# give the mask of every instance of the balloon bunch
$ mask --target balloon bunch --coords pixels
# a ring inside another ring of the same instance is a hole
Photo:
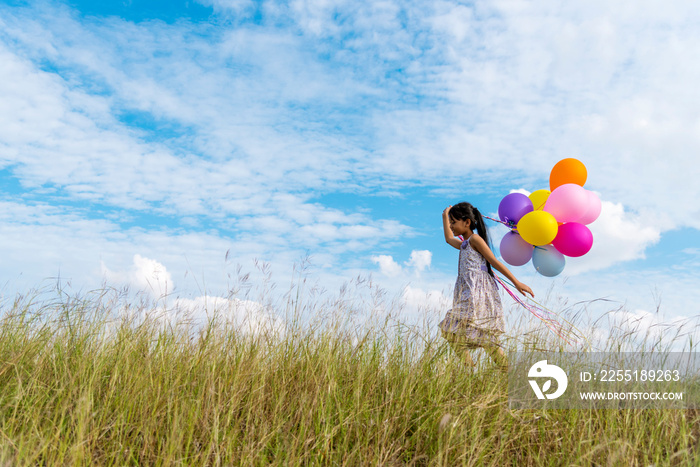
[[[512,193],[504,197],[499,205],[498,212],[501,222],[512,230],[502,238],[500,245],[500,252],[503,259],[510,265],[519,266],[526,264],[531,258],[534,267],[542,275],[552,277],[561,273],[565,266],[565,256],[578,257],[586,254],[592,247],[593,237],[587,226],[598,218],[601,210],[601,202],[596,194],[583,188],[587,177],[587,171],[585,165],[575,158],[568,158],[560,161],[554,166],[550,174],[550,190],[543,189],[532,192],[529,196],[519,193]]]

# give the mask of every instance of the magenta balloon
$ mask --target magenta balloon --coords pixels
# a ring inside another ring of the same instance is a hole
[[[533,205],[529,197],[521,193],[511,193],[503,198],[499,205],[498,211],[499,217],[503,222],[509,222],[515,225],[526,213],[533,211]]]
[[[588,206],[586,211],[584,214],[577,222],[581,224],[587,225],[595,221],[599,217],[602,208],[602,204],[598,196],[594,192],[586,190],[587,195],[588,199]]]
[[[583,224],[573,222],[569,222],[560,226],[556,237],[552,243],[555,248],[564,255],[572,257],[578,257],[584,255],[591,249],[593,242],[593,236],[589,229]]]
[[[527,263],[532,258],[534,247],[521,238],[519,234],[513,232],[509,232],[502,238],[500,245],[500,253],[502,258],[509,264],[513,266],[521,266]]]
[[[544,210],[552,214],[559,223],[578,221],[587,211],[589,204],[589,199],[585,189],[579,185],[573,184],[565,184],[558,187],[550,194],[545,205]]]

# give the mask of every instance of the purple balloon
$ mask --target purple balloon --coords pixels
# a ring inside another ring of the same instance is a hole
[[[573,222],[569,222],[559,226],[557,235],[552,244],[556,249],[564,255],[572,257],[578,257],[584,255],[591,249],[593,242],[593,236],[589,229],[583,224]]]
[[[529,197],[521,193],[511,193],[503,198],[499,205],[498,212],[500,220],[507,223],[511,223],[514,225],[526,214],[533,211],[533,205]]]
[[[527,263],[532,258],[534,247],[520,237],[520,235],[514,232],[508,232],[503,238],[500,244],[500,253],[502,258],[509,264],[513,266],[521,266]]]

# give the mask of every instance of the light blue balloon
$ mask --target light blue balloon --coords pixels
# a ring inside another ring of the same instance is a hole
[[[532,257],[532,262],[537,272],[544,276],[551,277],[556,276],[562,272],[565,266],[566,261],[564,255],[557,250],[553,245],[535,246]]]

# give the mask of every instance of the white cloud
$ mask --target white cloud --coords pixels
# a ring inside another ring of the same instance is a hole
[[[429,269],[431,264],[432,258],[432,253],[427,250],[413,250],[408,261],[406,265],[413,268],[416,274],[419,274],[426,269]]]
[[[397,220],[386,220],[310,202],[312,190],[330,191],[350,178],[353,167],[346,159],[361,160],[362,153],[341,132],[320,126],[298,109],[307,105],[342,107],[365,88],[343,73],[314,60],[299,37],[279,31],[235,29],[217,37],[214,44],[198,35],[195,25],[134,24],[114,18],[81,22],[65,9],[49,7],[35,16],[31,10],[8,10],[5,33],[16,38],[21,47],[0,44],[4,66],[0,73],[0,97],[4,106],[0,116],[1,163],[24,186],[53,193],[60,202],[86,201],[142,213],[164,215],[186,227],[210,224],[241,239],[252,238],[260,227],[285,230],[276,248],[310,249],[325,254],[372,249],[387,233],[406,235],[412,230]],[[155,132],[132,127],[120,117],[134,112],[152,120]],[[44,71],[36,62],[54,61],[58,66],[71,69],[68,75]],[[231,60],[255,71],[255,78],[226,66]],[[130,49],[153,59],[133,62]],[[84,81],[95,84],[103,93],[79,84]],[[159,136],[161,126],[174,135],[168,138]],[[164,49],[169,51],[167,61],[156,58]],[[192,62],[193,53],[202,59],[199,66]]]
[[[117,272],[109,270],[103,262],[102,265],[102,273],[108,283],[120,283],[129,287],[137,292],[146,292],[155,300],[165,299],[170,294],[174,293],[174,287],[172,277],[164,265],[155,260],[143,257],[139,254],[133,255],[133,262],[132,267],[127,271]]]
[[[107,286],[113,286],[115,281],[120,285],[127,285],[135,292],[146,292],[157,306],[142,310],[143,317],[156,320],[165,326],[183,327],[192,331],[200,330],[209,324],[213,324],[217,330],[233,330],[249,335],[284,336],[286,326],[284,320],[275,315],[272,309],[256,301],[234,297],[229,298],[218,296],[203,295],[192,299],[173,296],[174,286],[171,273],[158,261],[135,254],[132,266],[128,271],[118,272],[111,271],[103,262],[102,270]]]
[[[648,217],[627,212],[621,204],[603,201],[601,213],[598,219],[589,225],[594,239],[593,248],[583,257],[567,259],[566,273],[572,275],[587,271],[603,269],[617,263],[644,258],[646,249],[660,240],[661,232],[661,226],[653,222],[649,222]]]
[[[119,311],[124,318],[137,318],[153,322],[164,328],[182,331],[194,336],[205,329],[210,329],[216,332],[234,332],[241,335],[283,338],[287,330],[286,323],[272,309],[252,300],[214,296],[199,296],[192,299],[160,295],[151,292],[152,303],[140,308],[131,304]],[[109,280],[121,280],[125,277],[138,285],[147,279],[142,273],[147,269],[146,276],[151,276],[153,265],[158,271],[158,276],[163,276],[162,265],[156,261],[135,257],[135,268],[124,276],[110,271],[105,267],[105,274]]]
[[[515,189],[511,189],[509,193],[519,193],[528,196],[530,195],[532,191],[528,191],[527,189],[522,188],[519,188]]]
[[[401,2],[293,1],[289,8],[267,1],[267,14],[291,15],[310,36],[295,36],[280,28],[245,28],[229,30],[214,45],[198,37],[196,26],[137,25],[115,19],[82,23],[61,10],[35,15],[9,15],[4,25],[36,61],[48,57],[100,82],[114,94],[108,98],[88,94],[52,73],[40,73],[25,62],[17,72],[17,59],[5,50],[7,101],[30,110],[36,115],[22,125],[10,152],[33,155],[34,165],[23,159],[14,171],[26,183],[59,185],[75,196],[141,209],[167,209],[184,213],[241,214],[270,202],[272,191],[294,192],[302,187],[337,186],[348,181],[349,175],[378,177],[388,174],[410,179],[418,170],[427,181],[449,173],[476,178],[479,171],[520,170],[530,179],[546,175],[553,161],[577,151],[589,166],[593,187],[637,211],[669,206],[669,176],[659,177],[658,152],[668,147],[674,164],[685,169],[673,172],[686,196],[692,196],[696,169],[691,158],[700,144],[695,134],[696,106],[675,92],[647,70],[657,57],[679,57],[676,48],[692,54],[692,30],[677,25],[681,34],[675,40],[663,31],[697,9],[687,6],[659,17],[651,4],[633,14],[613,7],[552,10],[541,5],[478,2],[471,6],[445,2]],[[366,116],[378,143],[367,163],[363,141],[322,126],[302,125],[296,102],[344,111],[347,103],[368,98],[389,103],[399,92],[443,100],[439,107],[374,107]],[[138,135],[114,121],[113,113],[133,109],[152,113],[154,118],[181,125],[188,136],[179,139],[217,162],[211,163],[169,150],[168,143],[143,143]],[[342,51],[329,63],[313,54],[325,38],[352,30],[355,40],[335,44]],[[642,56],[625,33],[637,23],[647,24],[652,37],[640,36],[651,52]],[[28,143],[38,139],[28,129],[40,130],[56,125],[53,147],[40,152]],[[633,192],[625,176],[640,169],[649,188],[643,196],[616,196]],[[395,63],[407,63],[400,83],[389,80],[377,87],[375,72],[384,76]],[[693,83],[699,70],[686,62],[677,80]],[[236,11],[250,7],[249,1],[205,2]],[[154,59],[144,62],[131,60],[122,48],[126,45]],[[683,205],[666,209],[673,222],[693,222],[690,216],[679,217]],[[76,156],[57,166],[47,154],[56,150]],[[575,91],[567,108],[551,96]],[[369,60],[373,67],[364,72],[346,73]],[[673,93],[673,105],[663,105],[662,92]],[[613,157],[618,147],[637,157]],[[242,73],[233,73],[224,65],[233,60]],[[621,66],[629,66],[638,73],[619,73]],[[655,94],[629,98],[652,88]],[[161,51],[170,51],[167,61],[157,57]],[[201,67],[191,61],[196,53]]]
[[[370,257],[374,263],[379,265],[381,273],[388,277],[394,277],[403,276],[407,278],[412,274],[419,277],[423,271],[430,268],[432,257],[432,253],[427,250],[413,250],[409,259],[405,262],[403,266],[397,263],[391,255],[377,255]]]
[[[217,291],[225,286],[224,256],[227,250],[231,250],[231,257],[246,265],[255,257],[264,259],[269,251],[260,245],[242,240],[233,245],[224,237],[205,232],[188,233],[176,230],[159,229],[149,230],[137,227],[124,228],[111,220],[85,218],[81,210],[51,206],[44,204],[0,201],[0,231],[3,241],[0,245],[0,254],[5,259],[0,264],[0,269],[11,285],[8,291],[15,290],[21,291],[38,286],[46,279],[59,276],[78,287],[99,288],[105,271],[100,262],[105,265],[115,281],[122,285],[146,286],[146,278],[151,281],[156,265],[143,260],[138,268],[134,263],[134,256],[139,255],[143,258],[159,258],[159,263],[168,265],[167,274],[158,276],[159,289],[153,282],[154,292],[172,290],[173,277],[191,277],[186,281],[177,281],[186,285],[185,290],[192,292],[194,280],[207,280],[212,288]],[[284,261],[293,261],[285,252],[277,255]]]
[[[453,297],[444,295],[442,291],[434,290],[424,290],[424,288],[407,285],[402,292],[402,300],[409,310],[414,311],[422,311],[428,315],[432,315],[433,318],[442,316],[451,306]]]
[[[48,88],[53,107],[79,122],[79,109],[61,108],[60,94],[88,106],[90,118],[109,123],[111,112],[134,108],[183,126],[188,135],[180,139],[217,162],[211,164],[169,151],[165,144],[145,144],[124,128],[84,129],[78,140],[93,144],[125,138],[114,151],[104,146],[90,153],[121,153],[125,159],[101,157],[89,164],[74,162],[54,169],[42,156],[35,165],[16,169],[23,180],[71,187],[75,195],[123,203],[161,203],[170,208],[199,213],[208,210],[222,214],[243,213],[269,201],[271,191],[293,192],[303,187],[340,186],[354,176],[372,181],[389,174],[408,179],[419,172],[426,181],[440,180],[446,171],[460,177],[498,179],[500,169],[514,170],[531,180],[545,178],[555,159],[577,155],[589,165],[591,187],[634,210],[664,211],[672,223],[694,223],[685,203],[671,203],[670,186],[682,190],[684,200],[696,197],[697,164],[692,161],[700,145],[696,130],[698,104],[677,90],[691,88],[700,72],[693,62],[681,59],[697,50],[694,31],[683,19],[698,13],[694,6],[673,6],[671,15],[648,4],[634,12],[605,5],[553,9],[541,4],[515,5],[511,2],[478,2],[469,6],[452,2],[360,2],[308,0],[290,3],[264,2],[263,13],[299,23],[303,34],[295,35],[282,27],[234,28],[215,40],[199,38],[195,25],[133,24],[115,19],[81,23],[61,10],[38,15],[9,15],[4,24],[36,60],[50,58],[98,80],[114,94],[107,99],[84,93],[52,74],[52,85],[31,86],[17,94],[24,105]],[[297,104],[318,105],[317,111],[355,112],[352,102],[377,102],[357,119],[342,120],[343,129],[368,130],[377,143],[369,153],[364,140],[321,124],[302,124],[315,112],[299,113]],[[388,105],[403,96],[438,100],[435,106]],[[236,12],[251,6],[247,1],[203,2]],[[18,75],[9,71],[2,83],[32,83],[27,69]],[[123,160],[150,169],[144,174],[133,174],[114,163]],[[122,48],[127,45],[154,59],[134,62]],[[324,62],[316,53],[327,56],[325,39],[332,40],[337,53]],[[128,183],[114,184],[105,175],[117,170]],[[647,188],[642,194],[633,189],[640,177]],[[401,78],[384,78],[401,64]],[[48,116],[57,114],[42,106],[35,113]],[[39,121],[24,126],[44,129]],[[163,185],[166,179],[183,190]],[[168,50],[167,60],[157,57]],[[351,30],[353,39],[342,40]]]
[[[373,262],[379,265],[381,273],[388,277],[395,277],[399,276],[403,274],[403,268],[397,263],[395,261],[392,256],[388,255],[376,255],[371,258]]]
[[[286,332],[286,327],[284,320],[275,315],[273,311],[254,301],[235,298],[230,299],[223,297],[201,296],[193,299],[180,298],[174,301],[166,313],[161,314],[161,318],[174,324],[187,325],[195,324],[200,326],[205,323],[212,322],[219,330],[232,329],[245,335],[262,336],[270,336],[283,338]]]

